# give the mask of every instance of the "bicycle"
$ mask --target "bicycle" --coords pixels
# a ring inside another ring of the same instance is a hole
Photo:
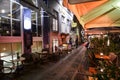
[[[3,60],[0,60],[0,80],[14,80],[13,73],[12,73],[14,68],[12,67],[4,67],[3,64],[4,62],[8,63],[12,63],[12,64],[14,63]],[[7,70],[7,72],[4,71]]]

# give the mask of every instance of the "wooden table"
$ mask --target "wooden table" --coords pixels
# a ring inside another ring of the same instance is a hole
[[[95,54],[95,56],[96,60],[101,61],[106,61],[106,62],[110,60],[109,56],[102,54],[103,55],[97,54]],[[89,67],[89,72],[92,74],[96,75],[97,74],[101,74],[101,72],[95,67]],[[95,77],[90,76],[89,79],[90,80],[99,80],[97,79],[99,78]],[[100,64],[99,66],[101,66]]]
[[[95,54],[95,58],[98,59],[102,59],[109,60],[110,59],[109,56],[105,55]]]
[[[96,74],[97,74],[97,72],[95,68],[93,67],[89,67],[89,71],[91,75]],[[99,80],[97,78],[92,76],[88,76],[88,80]]]
[[[16,62],[17,62],[25,60],[25,58],[24,57],[20,57],[19,59],[10,60]]]
[[[50,54],[46,51],[41,52],[38,53],[41,59],[43,57],[48,57],[48,54]]]
[[[93,74],[96,74],[97,73],[95,67],[89,67],[89,72]]]

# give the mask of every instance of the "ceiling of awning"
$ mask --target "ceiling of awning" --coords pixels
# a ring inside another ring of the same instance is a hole
[[[35,5],[33,0],[20,0],[20,2],[22,5],[31,9],[38,12],[39,11],[39,7],[38,7]]]
[[[120,1],[120,0],[63,0],[63,5],[69,9],[69,10],[73,12],[79,21],[80,23],[83,27],[85,29],[105,27],[120,27],[120,3],[119,5]]]
[[[69,0],[67,1],[71,4],[75,4],[87,2],[97,1],[101,1],[99,0]]]

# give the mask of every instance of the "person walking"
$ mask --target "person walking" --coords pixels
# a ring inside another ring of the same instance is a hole
[[[78,36],[76,36],[75,45],[77,49],[78,46]]]

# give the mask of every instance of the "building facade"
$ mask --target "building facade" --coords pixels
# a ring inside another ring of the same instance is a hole
[[[22,54],[27,53],[41,52],[42,49],[48,47],[50,52],[50,53],[55,52],[55,46],[58,46],[67,43],[66,37],[70,34],[71,27],[71,23],[73,18],[73,14],[65,8],[63,6],[61,0],[1,0],[0,5],[0,59],[2,59],[8,61],[12,60],[17,59],[17,55],[21,56]]]
[[[73,15],[69,10],[64,7],[63,8],[62,1],[63,0],[51,0],[53,1],[47,0],[43,0],[45,1],[47,6],[50,10],[52,15],[53,15],[51,18],[51,15],[48,19],[47,17],[48,20],[45,20],[45,22],[48,21],[47,24],[49,21],[48,28],[49,26],[48,36],[45,36],[47,37],[43,40],[44,42],[49,35],[48,43],[46,44],[49,44],[50,50],[50,52],[55,52],[55,47],[59,47],[59,46],[67,43],[69,41],[65,40],[67,39],[67,36],[69,36],[71,29],[71,24],[73,19]],[[46,32],[44,30],[42,31]],[[45,25],[43,28],[44,29]],[[45,37],[44,35],[43,37]]]
[[[0,59],[7,61],[11,61],[12,60],[17,59],[18,52],[20,57],[23,54],[29,52],[27,53],[37,52],[41,51],[42,47],[42,36],[41,21],[41,17],[37,17],[41,15],[40,13],[41,13],[40,11],[36,11],[33,9],[29,7],[25,6],[23,6],[19,0],[1,0],[0,5]],[[5,66],[11,66],[14,64],[5,64]],[[37,1],[38,0],[34,0],[34,2],[36,2],[34,5],[38,6],[37,5]]]

